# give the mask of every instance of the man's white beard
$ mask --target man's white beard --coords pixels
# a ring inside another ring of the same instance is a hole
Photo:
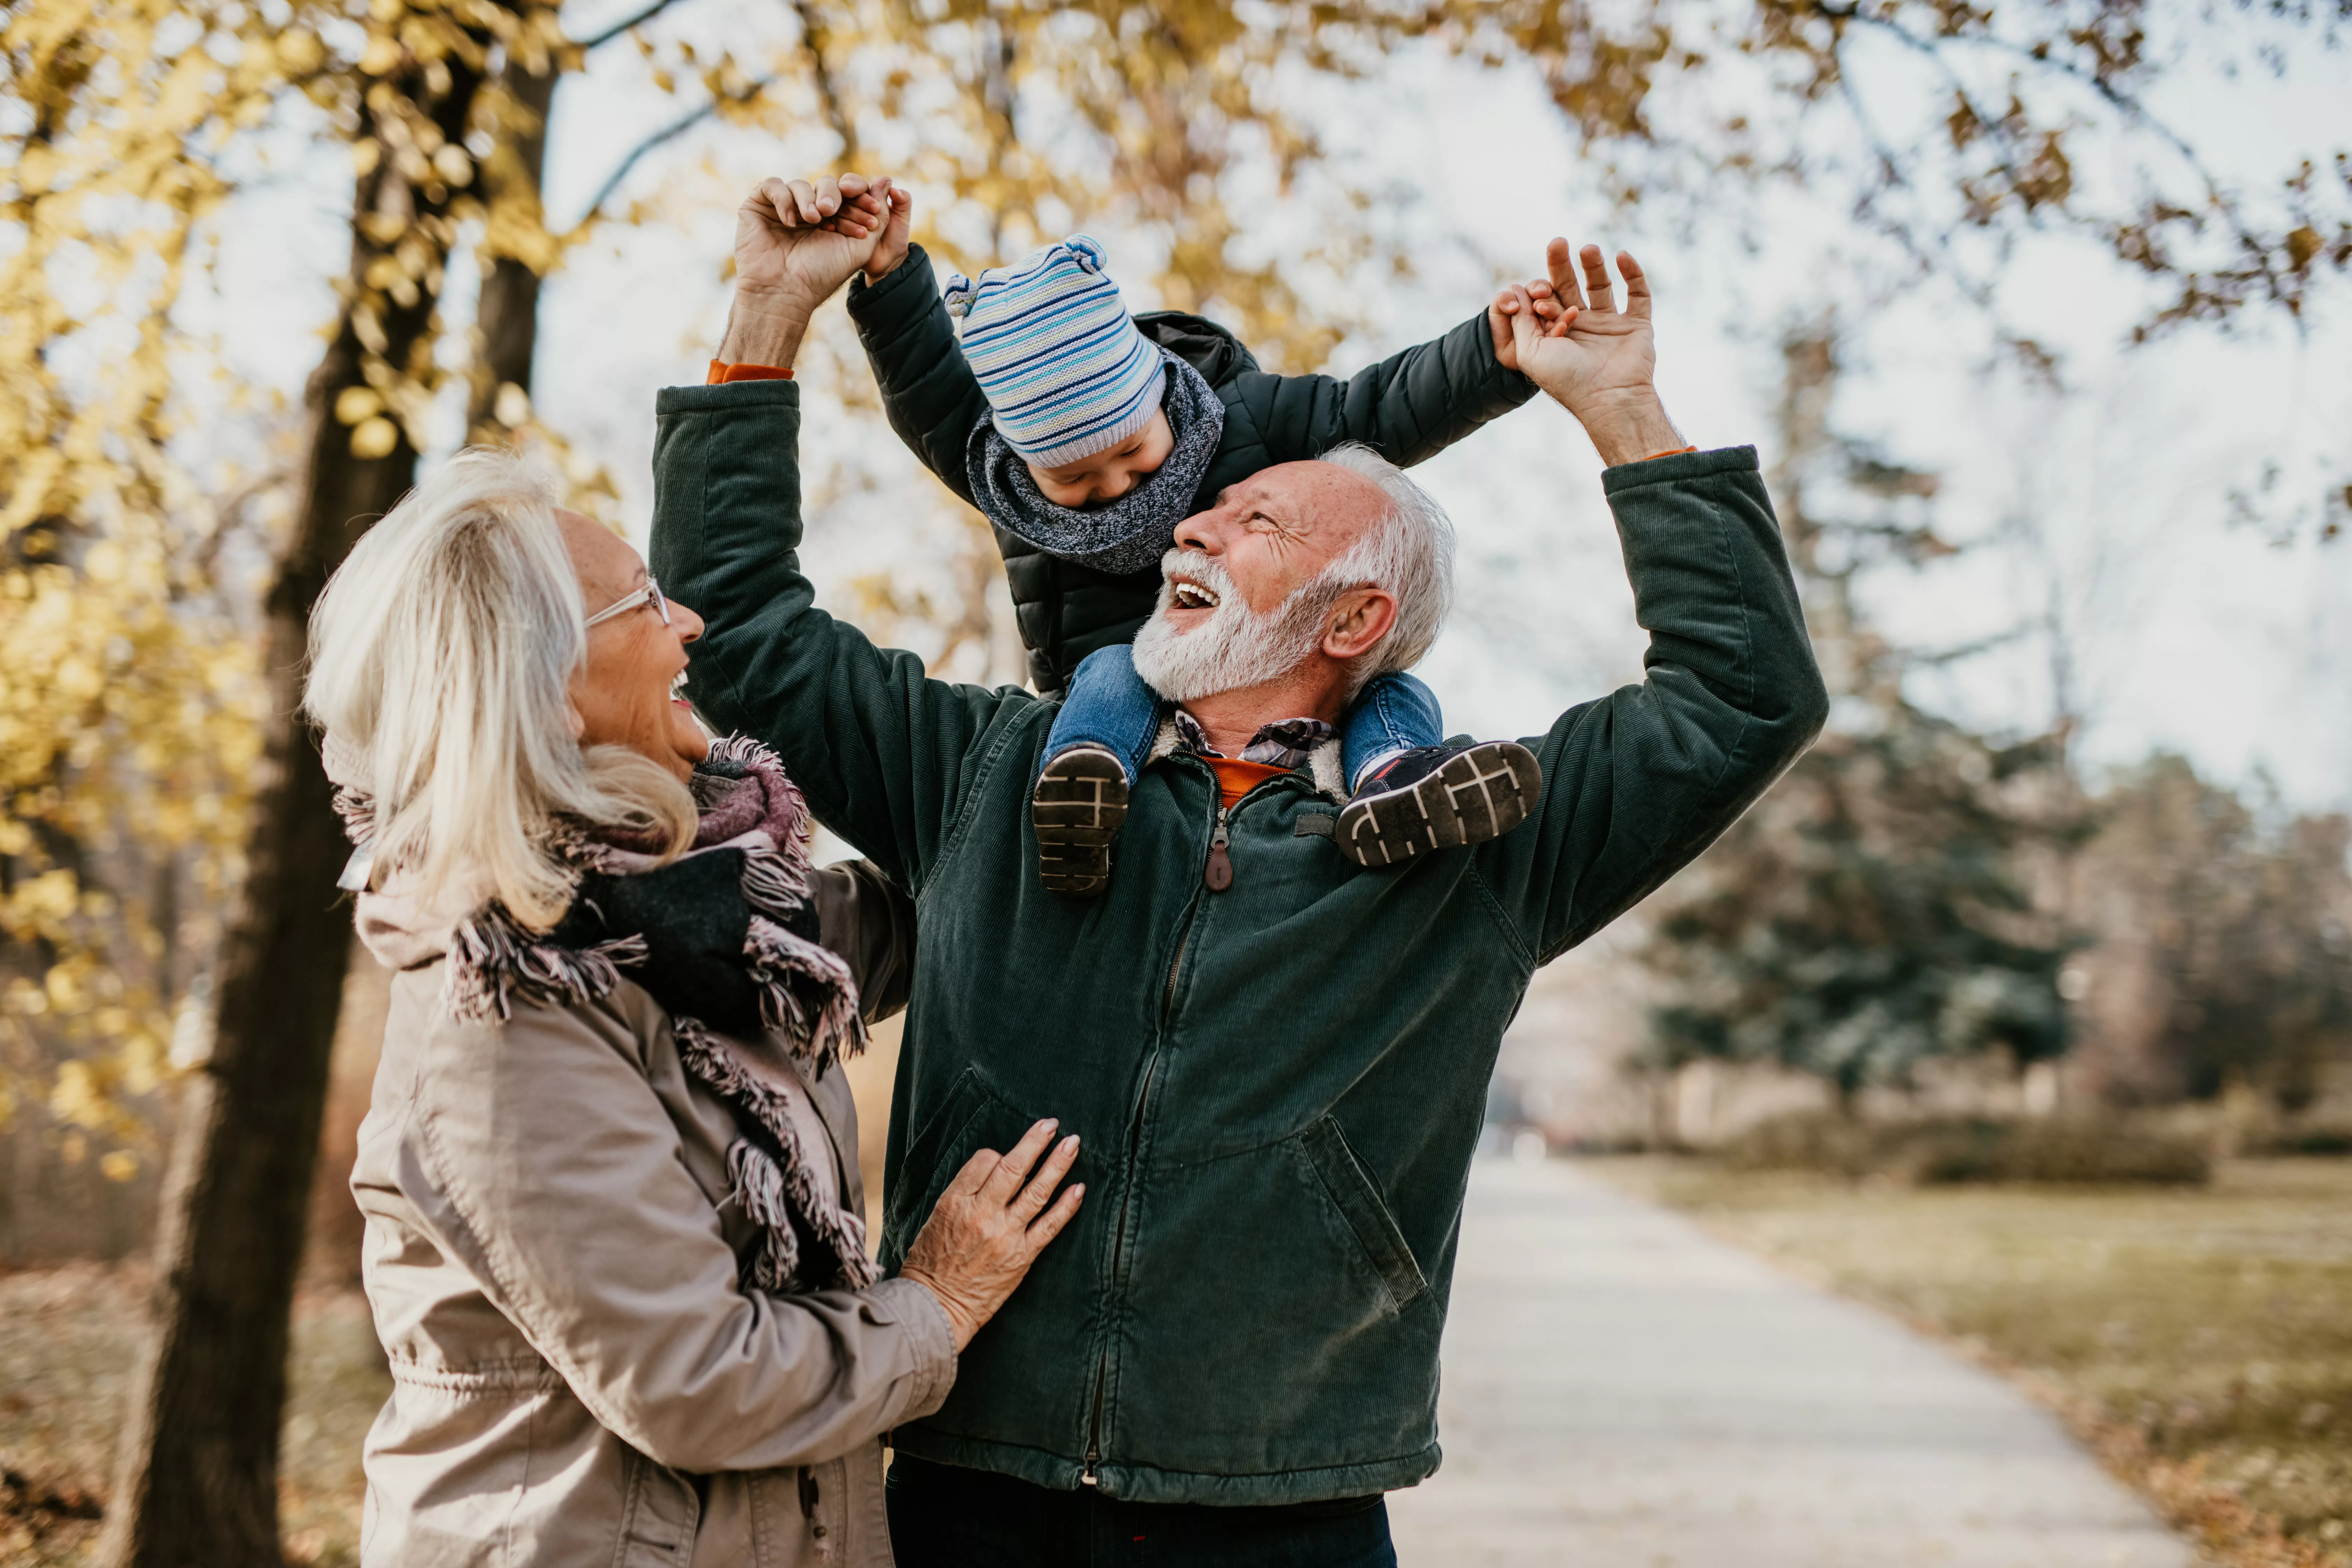
[[[1254,613],[1219,562],[1200,552],[1172,550],[1163,559],[1163,584],[1154,613],[1136,637],[1131,652],[1136,673],[1166,700],[1181,702],[1263,685],[1287,676],[1308,658],[1323,638],[1329,597],[1319,579],[1299,585],[1268,616]],[[1213,591],[1219,602],[1207,619],[1181,632],[1167,619],[1175,591],[1169,574],[1181,572]]]

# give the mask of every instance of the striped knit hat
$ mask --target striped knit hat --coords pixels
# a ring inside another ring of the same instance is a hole
[[[1162,402],[1165,373],[1161,353],[1141,335],[1124,307],[1118,287],[1106,274],[1100,245],[1086,235],[1074,235],[1007,268],[984,270],[976,282],[958,274],[950,279],[943,297],[950,314],[961,319],[961,347],[992,409],[996,429],[1020,456],[1037,467],[1054,468],[1110,449],[1144,428]]]

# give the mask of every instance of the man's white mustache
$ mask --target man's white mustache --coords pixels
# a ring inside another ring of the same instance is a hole
[[[1159,608],[1163,612],[1171,608],[1216,610],[1235,595],[1234,584],[1219,562],[1203,552],[1172,547],[1162,558],[1163,584]]]

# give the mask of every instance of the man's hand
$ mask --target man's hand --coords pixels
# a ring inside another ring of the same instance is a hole
[[[739,209],[735,251],[737,287],[719,359],[789,368],[814,310],[875,256],[891,205],[891,182],[851,174],[815,180],[765,179]]]
[[[855,239],[863,239],[879,227],[881,232],[863,268],[868,284],[877,283],[904,259],[910,247],[912,192],[885,177],[875,181],[850,172],[838,176],[836,186],[841,201],[838,210],[816,226]],[[820,187],[811,187],[812,195],[822,195]]]
[[[1547,329],[1531,291],[1516,286],[1516,308],[1509,312],[1518,368],[1580,421],[1605,463],[1614,466],[1679,448],[1685,443],[1668,419],[1654,388],[1654,354],[1650,289],[1644,273],[1628,252],[1616,257],[1628,296],[1622,310],[1615,305],[1612,282],[1599,246],[1587,245],[1581,250],[1582,289],[1565,239],[1554,238],[1547,252],[1552,292],[1564,310]]]

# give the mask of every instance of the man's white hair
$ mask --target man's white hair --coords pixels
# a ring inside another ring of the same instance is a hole
[[[661,830],[675,852],[690,842],[697,816],[691,795],[660,763],[623,747],[578,745],[568,685],[585,661],[588,631],[578,576],[554,514],[554,489],[542,472],[511,454],[476,448],[456,456],[366,532],[329,584],[312,616],[305,707],[374,798],[373,871],[414,874],[413,891],[431,907],[451,893],[494,895],[520,922],[537,930],[551,928],[568,905],[577,879],[548,848],[557,818]]]
[[[1354,664],[1352,689],[1357,690],[1379,675],[1408,669],[1428,654],[1450,614],[1454,590],[1454,531],[1444,508],[1400,468],[1367,446],[1349,442],[1323,453],[1320,459],[1368,479],[1381,489],[1389,506],[1345,554],[1327,566],[1317,580],[1326,606],[1349,589],[1378,586],[1395,595],[1398,616],[1388,634]]]

